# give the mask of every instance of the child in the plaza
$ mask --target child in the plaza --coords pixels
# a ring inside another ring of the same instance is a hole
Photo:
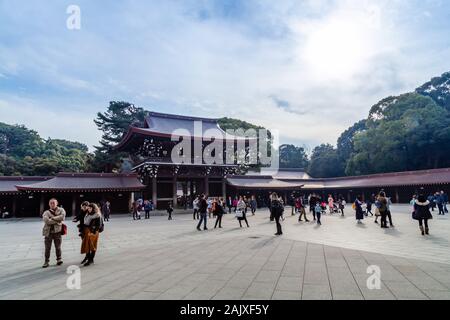
[[[321,208],[321,212],[322,214],[326,214],[327,210],[327,205],[325,201],[322,201],[320,204]]]
[[[317,224],[321,225],[321,221],[320,218],[321,220],[322,207],[320,203],[321,202],[317,202],[314,208],[314,211],[316,216]]]

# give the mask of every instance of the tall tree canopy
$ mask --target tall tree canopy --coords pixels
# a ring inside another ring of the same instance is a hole
[[[235,129],[233,130],[240,129],[247,130],[251,129],[255,129],[256,131],[259,129],[264,129],[264,127],[255,125],[242,120],[224,117],[219,119],[218,120],[219,126],[224,130]]]
[[[309,163],[308,160],[307,155],[304,148],[300,147],[290,144],[285,144],[280,146],[279,151],[279,163],[281,168],[307,168]]]
[[[314,148],[311,157],[308,169],[308,173],[313,177],[319,178],[328,177],[335,177],[340,175],[343,170],[342,163],[339,159],[338,152],[332,145],[328,144],[322,144]]]
[[[450,71],[439,77],[436,77],[418,88],[413,92],[384,98],[370,109],[368,117],[358,122],[342,133],[337,142],[337,150],[340,172],[332,170],[333,174],[326,177],[346,175],[353,175],[438,168],[450,166],[450,121]],[[317,168],[316,157],[312,157],[310,165],[312,169]],[[309,172],[313,177],[315,172]]]
[[[354,142],[354,152],[348,161],[346,171],[347,175],[355,175],[385,172],[404,171],[444,167],[450,166],[450,113],[444,108],[436,104],[431,98],[414,93],[411,93],[392,98],[388,102],[384,101],[382,107],[376,105],[371,111],[367,125],[367,130],[357,135]]]
[[[420,87],[416,89],[416,92],[422,95],[431,97],[437,104],[445,108],[450,112],[450,72],[446,72],[439,77],[435,77],[431,79],[431,80]]]
[[[25,126],[11,125],[0,123],[0,175],[54,175],[61,171],[76,172],[83,172],[86,168],[87,163],[90,157],[87,146],[80,143],[57,139],[42,139],[36,131],[27,129]]]
[[[106,112],[97,112],[97,118],[93,121],[103,133],[100,142],[100,146],[95,147],[94,157],[89,163],[89,170],[96,172],[111,172],[119,170],[122,164],[122,159],[128,156],[127,154],[115,151],[113,147],[120,142],[124,135],[128,130],[131,125],[139,127],[143,125],[145,118],[149,113],[143,109],[127,102],[117,101],[111,101]]]
[[[103,151],[110,151],[113,146],[120,142],[123,136],[131,125],[139,127],[143,125],[145,118],[149,113],[142,108],[137,107],[133,104],[127,102],[111,101],[106,112],[98,112],[97,117],[94,121],[98,128],[98,129],[102,131],[102,137],[100,141],[100,146],[96,149]]]
[[[366,119],[364,119],[359,121],[345,131],[341,134],[337,141],[337,151],[342,168],[345,168],[347,162],[350,157],[354,151],[354,144],[355,136],[363,132],[367,129],[366,123]],[[344,171],[342,171],[340,175],[344,175]]]

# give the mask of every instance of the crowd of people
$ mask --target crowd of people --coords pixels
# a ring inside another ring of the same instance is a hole
[[[196,227],[197,231],[208,230],[207,225],[208,218],[215,218],[214,228],[222,228],[222,218],[224,214],[234,213],[241,229],[244,221],[246,226],[250,227],[247,217],[248,212],[255,215],[258,205],[255,196],[248,197],[244,196],[228,197],[226,200],[220,197],[212,197],[202,194],[193,199],[193,220],[199,220]],[[73,222],[78,222],[77,226],[81,240],[81,254],[86,255],[80,264],[87,266],[94,263],[94,258],[97,252],[99,237],[104,228],[104,221],[110,221],[111,205],[109,201],[98,204],[85,201],[81,205],[79,213],[74,217]],[[67,227],[64,223],[66,212],[58,203],[57,199],[53,198],[49,202],[49,209],[44,212],[42,216],[44,223],[43,231],[45,251],[44,269],[49,266],[51,248],[54,243],[56,254],[56,265],[63,264],[61,250],[62,238],[67,232]],[[330,194],[325,200],[319,194],[310,194],[307,198],[303,196],[292,199],[292,215],[299,214],[298,222],[309,222],[306,211],[308,207],[314,221],[319,227],[322,223],[322,216],[326,214],[339,214],[343,217],[346,204],[343,196],[334,197]],[[364,218],[370,216],[375,216],[374,222],[378,224],[379,217],[381,228],[394,228],[391,210],[392,201],[383,189],[377,195],[373,194],[364,201],[361,195],[357,196],[352,204],[357,224],[361,224]],[[441,216],[447,213],[448,196],[443,190],[427,196],[421,188],[419,193],[414,195],[411,200],[412,218],[419,222],[419,228],[422,235],[429,235],[430,231],[428,221],[433,218],[431,213],[437,207]],[[276,227],[276,236],[283,235],[281,222],[284,218],[285,201],[275,193],[271,193],[267,202],[270,214],[270,221],[275,221]],[[150,211],[155,210],[154,203],[150,200],[137,199],[133,204],[132,209],[133,220],[140,219],[141,211],[145,211],[145,219],[150,219]],[[168,220],[172,220],[173,205],[171,201],[167,205]]]
[[[447,206],[448,202],[448,195],[443,191],[437,191],[433,194],[430,194],[426,199],[429,203],[429,205],[432,211],[433,211],[437,208],[439,212],[438,215],[443,215],[448,212]]]
[[[245,197],[241,196],[235,202],[231,200],[231,197],[227,199],[227,203],[222,197],[216,197],[212,198],[202,194],[193,200],[193,220],[199,220],[197,226],[197,230],[202,231],[201,227],[203,223],[203,230],[208,230],[207,225],[207,219],[214,216],[216,219],[214,228],[222,228],[222,218],[224,214],[226,214],[228,207],[228,213],[232,213],[232,208],[234,208],[234,212],[241,228],[243,220],[248,228],[250,227],[247,218],[247,213],[249,208],[253,215],[255,215],[256,209],[256,201],[251,200],[247,202]]]
[[[138,199],[132,203],[132,207],[131,209],[133,220],[140,220],[141,218],[142,213],[146,214],[145,215],[145,219],[150,219],[150,214],[152,210],[153,212],[156,208],[152,200],[145,200],[141,198]],[[173,220],[172,214],[174,210],[173,205],[171,201],[170,200],[167,204],[167,208],[166,210],[168,214],[168,220]]]
[[[153,202],[150,200],[144,200],[140,198],[133,202],[131,210],[132,210],[132,214],[133,220],[140,220],[141,218],[141,213],[144,212],[145,214],[145,219],[150,219],[150,212],[154,210],[155,208]]]

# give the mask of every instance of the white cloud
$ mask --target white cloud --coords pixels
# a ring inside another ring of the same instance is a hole
[[[156,111],[217,117],[229,116],[278,129],[286,141],[315,144],[325,142],[334,143],[340,133],[350,125],[366,116],[370,107],[383,97],[411,90],[433,76],[450,69],[450,44],[446,37],[450,28],[448,24],[429,30],[421,23],[425,9],[407,1],[350,1],[310,0],[306,1],[249,1],[244,3],[249,11],[238,18],[222,17],[209,2],[157,2],[153,3],[134,1],[102,8],[91,2],[79,1],[83,18],[81,31],[70,32],[65,27],[65,8],[60,12],[58,6],[48,6],[44,15],[51,26],[62,25],[51,29],[36,16],[36,25],[27,19],[25,29],[20,29],[25,15],[19,10],[7,10],[11,30],[19,29],[18,39],[0,45],[0,72],[17,82],[27,97],[0,88],[2,122],[22,122],[46,135],[51,132],[40,121],[47,117],[65,124],[51,133],[76,138],[76,130],[67,124],[72,122],[83,128],[78,140],[93,146],[100,136],[92,122],[96,111],[107,106],[108,100],[127,100]],[[55,99],[62,101],[65,109],[55,113]],[[11,112],[13,108],[21,107],[33,116]],[[288,103],[289,108],[278,107],[273,97]],[[209,12],[204,19],[198,19],[198,11]],[[436,7],[425,8],[435,17]]]

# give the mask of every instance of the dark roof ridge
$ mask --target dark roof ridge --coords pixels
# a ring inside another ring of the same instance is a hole
[[[416,170],[408,171],[394,172],[380,173],[363,175],[349,176],[336,177],[322,178],[316,178],[312,177],[311,180],[322,181],[326,180],[325,181],[345,179],[358,179],[362,178],[381,177],[399,176],[412,175],[420,173],[427,173],[446,172],[450,171],[450,168],[438,168],[434,169],[430,169]]]
[[[64,172],[60,172],[54,177],[137,177],[137,173],[80,173]]]
[[[7,181],[16,181],[21,180],[19,181],[37,180],[46,180],[51,179],[55,176],[0,176],[0,180]]]
[[[149,111],[148,113],[151,118],[152,114],[154,116],[167,118],[176,119],[188,120],[195,121],[202,121],[213,122],[217,123],[218,119],[219,118],[209,118],[203,117],[189,116],[173,114],[164,113]]]

